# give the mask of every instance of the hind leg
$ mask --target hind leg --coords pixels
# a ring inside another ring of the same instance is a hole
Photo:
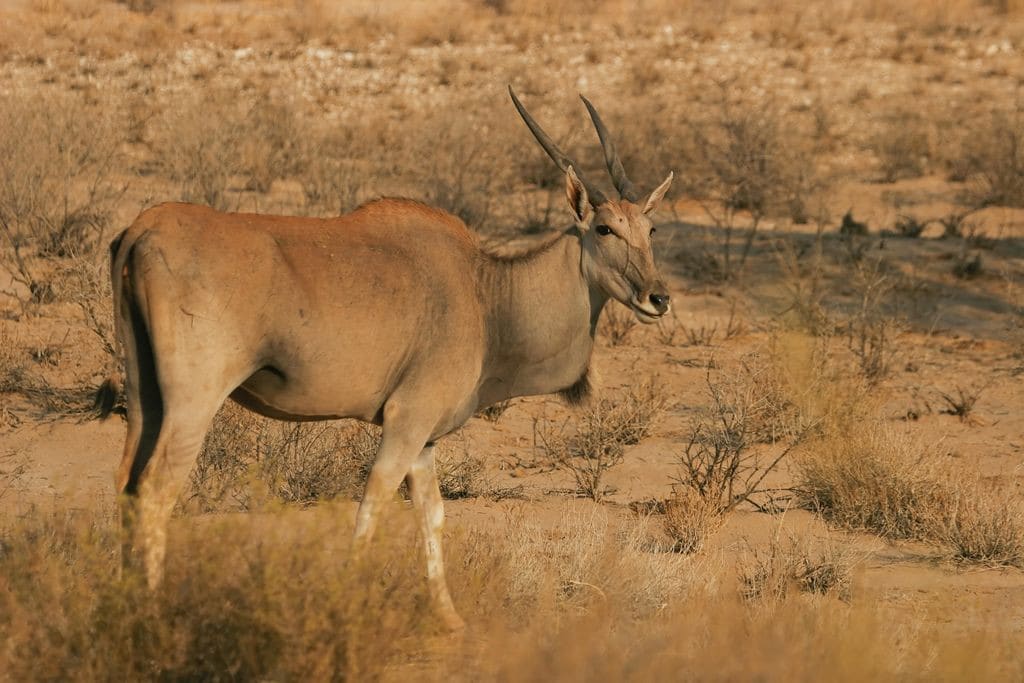
[[[149,588],[155,589],[162,580],[167,541],[167,528],[173,508],[199,453],[207,430],[219,404],[215,401],[207,401],[201,404],[196,403],[183,405],[170,403],[165,407],[152,451],[130,483],[128,500],[123,508],[123,518],[128,526],[127,541],[131,544],[130,563],[143,565]],[[136,464],[145,454],[140,450],[136,458]],[[144,427],[142,433],[145,438],[146,432]]]

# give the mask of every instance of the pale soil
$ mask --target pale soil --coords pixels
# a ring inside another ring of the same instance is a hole
[[[1012,484],[1013,495],[1024,495],[1024,398],[1020,330],[1010,330],[1010,308],[1024,286],[1024,213],[990,208],[978,218],[984,232],[998,240],[982,253],[986,271],[977,279],[964,281],[951,276],[952,261],[962,247],[930,233],[921,239],[879,238],[879,226],[891,226],[898,212],[886,197],[898,192],[915,216],[943,216],[961,187],[936,175],[890,184],[873,183],[876,160],[859,145],[870,135],[871,113],[923,102],[963,118],[970,110],[1019,97],[1024,65],[1020,35],[987,24],[962,36],[900,35],[896,27],[847,25],[832,35],[808,30],[798,43],[774,45],[747,22],[738,20],[708,39],[657,29],[644,36],[568,33],[519,49],[513,31],[458,45],[407,48],[385,40],[362,48],[285,46],[270,40],[254,49],[195,41],[157,53],[141,51],[112,56],[66,50],[59,34],[48,37],[53,49],[24,46],[7,33],[5,60],[0,65],[0,94],[19,89],[63,87],[85,90],[98,100],[141,89],[170,102],[199,78],[230,88],[266,87],[272,93],[287,85],[293,95],[338,124],[367,110],[388,111],[399,121],[410,102],[426,108],[476,89],[495,101],[494,111],[512,121],[515,112],[503,101],[506,82],[514,82],[544,109],[565,111],[578,89],[608,106],[627,141],[630,100],[615,94],[633,92],[625,62],[655,63],[660,76],[645,96],[665,105],[696,96],[689,83],[699,74],[745,72],[774,98],[804,106],[813,101],[828,102],[836,143],[828,162],[844,179],[828,198],[834,218],[848,209],[871,226],[873,245],[920,283],[907,295],[909,330],[898,338],[892,374],[877,388],[881,410],[894,426],[936,443],[970,470]],[[670,403],[648,439],[628,449],[624,461],[607,474],[613,492],[603,506],[617,516],[628,516],[630,503],[667,497],[695,409],[708,404],[704,367],[710,359],[722,366],[766,345],[785,300],[772,244],[774,238],[808,239],[813,228],[768,225],[758,243],[742,285],[707,285],[691,277],[678,256],[703,238],[707,218],[696,204],[679,196],[674,213],[664,211],[658,237],[671,247],[664,261],[680,322],[689,327],[717,324],[723,330],[733,297],[739,299],[746,332],[708,347],[662,344],[652,328],[636,328],[623,346],[598,345],[594,363],[606,391],[652,376],[663,385]],[[792,510],[782,517],[742,510],[732,513],[705,553],[728,585],[744,542],[764,546],[779,526],[796,535],[830,535],[864,554],[855,571],[854,600],[873,602],[894,610],[918,611],[957,634],[989,629],[1024,634],[1024,573],[1015,569],[958,568],[934,548],[916,543],[890,543],[869,535],[829,531],[810,513]],[[11,475],[0,501],[6,513],[33,506],[113,506],[113,474],[120,457],[124,426],[117,417],[103,423],[43,415],[21,395],[0,395],[8,425],[0,433],[0,471]],[[566,509],[594,505],[571,496],[572,476],[541,465],[533,445],[533,421],[542,414],[560,421],[570,414],[555,398],[518,400],[495,424],[474,418],[464,430],[469,452],[486,460],[488,474],[497,487],[522,487],[522,499],[448,501],[449,529],[502,529],[510,509],[555,527]],[[63,346],[58,366],[40,369],[57,385],[94,385],[102,375],[99,351],[71,308],[52,307],[38,317],[17,320],[13,306],[0,324],[12,339]],[[124,226],[143,205],[174,197],[175,187],[163,178],[125,174],[131,183],[112,224]],[[970,422],[942,413],[940,393],[960,388],[984,388]],[[288,208],[288,185],[280,183],[258,206]],[[581,57],[587,44],[600,43],[605,54],[595,63]],[[239,204],[246,210],[252,197],[239,192]],[[853,304],[840,285],[834,297]],[[140,145],[128,145],[130,154],[145,155]],[[784,466],[776,483],[791,481]]]

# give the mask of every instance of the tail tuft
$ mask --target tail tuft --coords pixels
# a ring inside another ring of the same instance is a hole
[[[109,417],[112,413],[125,414],[123,388],[120,383],[115,377],[111,376],[100,385],[95,394],[93,406],[93,412],[97,419],[104,420]]]

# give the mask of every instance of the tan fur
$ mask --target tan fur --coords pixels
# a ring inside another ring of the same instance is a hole
[[[561,392],[572,403],[589,393],[588,371],[598,316],[610,295],[633,309],[647,323],[659,315],[643,297],[663,289],[651,255],[649,219],[632,202],[604,203],[543,247],[512,257],[496,257],[482,250],[475,236],[453,215],[409,200],[383,199],[368,203],[342,218],[323,219],[224,213],[189,204],[165,204],[146,210],[111,246],[117,333],[125,354],[128,433],[117,482],[130,526],[128,561],[141,560],[151,587],[161,580],[168,518],[216,411],[228,397],[259,413],[286,420],[353,418],[381,424],[383,438],[357,514],[355,552],[361,552],[372,537],[380,511],[406,477],[425,537],[429,587],[439,614],[452,629],[460,625],[446,585],[440,543],[443,513],[433,462],[432,442],[458,428],[479,408],[516,396]],[[597,224],[612,226],[616,235],[595,235]],[[588,201],[580,185],[578,201]]]

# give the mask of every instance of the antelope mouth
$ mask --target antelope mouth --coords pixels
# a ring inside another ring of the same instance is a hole
[[[649,309],[634,301],[630,301],[629,307],[634,313],[636,317],[641,323],[650,324],[657,322],[665,316],[670,309],[667,308],[664,312],[659,312],[653,309]]]

